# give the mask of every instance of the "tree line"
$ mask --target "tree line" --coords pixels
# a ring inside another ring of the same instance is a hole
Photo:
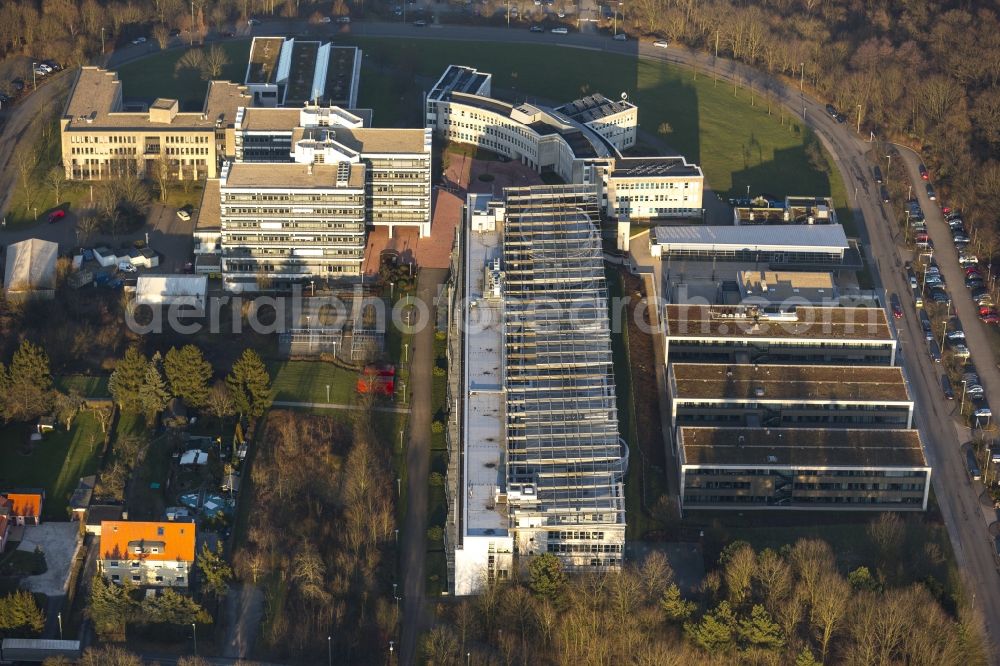
[[[265,618],[262,627],[262,641],[271,658],[319,661],[328,651],[327,636],[334,636],[332,649],[342,663],[382,663],[373,645],[387,646],[397,631],[397,609],[391,599],[393,559],[389,557],[395,526],[394,487],[389,468],[391,442],[381,442],[375,436],[369,411],[359,411],[352,424],[333,417],[271,410],[260,428],[250,477],[253,520],[233,562],[238,577],[266,590]]]
[[[981,624],[973,611],[962,605],[954,615],[947,613],[925,584],[891,587],[881,576],[862,566],[843,576],[827,541],[804,539],[778,550],[756,550],[744,542],[734,542],[722,552],[718,568],[708,573],[696,591],[682,591],[665,557],[657,551],[619,573],[566,575],[557,556],[545,553],[532,559],[523,580],[490,584],[482,595],[439,608],[441,621],[422,640],[425,663],[457,666],[468,661],[479,664],[633,664],[653,666],[691,666],[727,663],[808,666],[837,663],[852,666],[905,663],[961,666],[986,663]]]

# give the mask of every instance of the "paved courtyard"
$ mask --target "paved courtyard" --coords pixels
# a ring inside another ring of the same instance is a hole
[[[79,524],[75,522],[52,522],[34,526],[26,526],[23,538],[17,550],[33,552],[37,546],[44,553],[47,569],[44,574],[28,577],[23,580],[24,586],[32,592],[45,594],[51,597],[65,594],[71,563],[79,546]]]

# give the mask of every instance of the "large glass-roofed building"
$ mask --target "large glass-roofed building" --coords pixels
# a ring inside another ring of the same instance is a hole
[[[517,565],[514,558],[548,552],[558,555],[569,570],[606,570],[621,566],[625,526],[623,479],[628,463],[628,449],[619,437],[611,348],[607,294],[598,219],[599,202],[591,189],[578,186],[507,188],[502,199],[472,194],[462,247],[463,297],[454,299],[453,317],[461,317],[463,329],[462,375],[459,442],[451,442],[453,466],[448,537],[455,594],[475,593],[486,581],[504,577]]]

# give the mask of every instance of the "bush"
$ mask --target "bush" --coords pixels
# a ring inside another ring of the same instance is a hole
[[[432,371],[433,376],[438,377],[443,377],[446,375],[446,371],[443,367],[436,365]]]
[[[431,429],[433,433],[438,434],[443,433],[445,429],[444,425],[440,420],[435,420],[432,424]]]
[[[435,525],[428,528],[427,532],[427,536],[428,540],[434,542],[440,542],[443,538],[443,527]]]
[[[435,340],[440,341],[444,341],[447,339],[447,335],[445,331],[440,331],[440,330],[435,332]]]
[[[444,485],[444,476],[437,472],[432,472],[429,476],[429,485],[439,487]]]

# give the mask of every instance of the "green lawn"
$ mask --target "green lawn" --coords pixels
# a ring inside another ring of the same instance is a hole
[[[25,456],[23,443],[26,439],[29,427],[24,424],[10,424],[0,430],[0,488],[45,488],[46,498],[43,509],[43,519],[63,521],[68,519],[66,508],[68,500],[78,483],[80,477],[93,474],[97,471],[103,438],[98,421],[90,411],[84,411],[75,419],[72,429],[68,432],[60,428],[44,436],[42,441],[34,443],[31,453]]]
[[[118,71],[124,84],[123,95],[126,99],[144,99],[150,101],[158,97],[176,99],[180,102],[182,111],[202,111],[208,81],[202,78],[197,69],[177,69],[178,62],[187,49],[174,49],[124,65]],[[249,56],[250,40],[225,41],[221,45],[230,60],[218,78],[235,82],[243,82]]]
[[[74,389],[80,393],[83,397],[98,398],[106,398],[111,397],[108,388],[108,376],[70,375],[55,377],[54,384],[57,389],[64,392]]]
[[[353,404],[356,393],[357,374],[325,362],[317,361],[279,361],[268,363],[268,370],[272,378],[272,392],[274,400],[283,401],[314,402],[323,403],[327,402],[326,385],[330,386],[329,395],[330,403],[347,405]]]
[[[827,155],[825,169],[811,163],[806,150],[807,137],[803,127],[771,104],[771,114],[759,90],[752,95],[748,89],[737,89],[689,70],[657,62],[604,53],[545,45],[519,45],[515,50],[496,42],[463,42],[461,63],[492,73],[494,91],[564,102],[599,90],[612,98],[625,91],[639,107],[641,126],[660,134],[672,147],[702,167],[711,187],[723,196],[745,192],[748,184],[754,193],[832,195],[843,223],[852,225],[843,184]],[[419,99],[448,64],[455,62],[456,42],[448,41],[346,37],[343,41],[359,45],[365,53],[358,105],[374,109],[374,125],[383,127],[420,125],[422,121]],[[195,72],[175,75],[174,68],[183,51],[177,50],[154,56],[120,68],[126,97],[174,96],[200,106],[206,85]],[[231,62],[224,75],[241,82],[248,53],[248,41],[227,42]]]

